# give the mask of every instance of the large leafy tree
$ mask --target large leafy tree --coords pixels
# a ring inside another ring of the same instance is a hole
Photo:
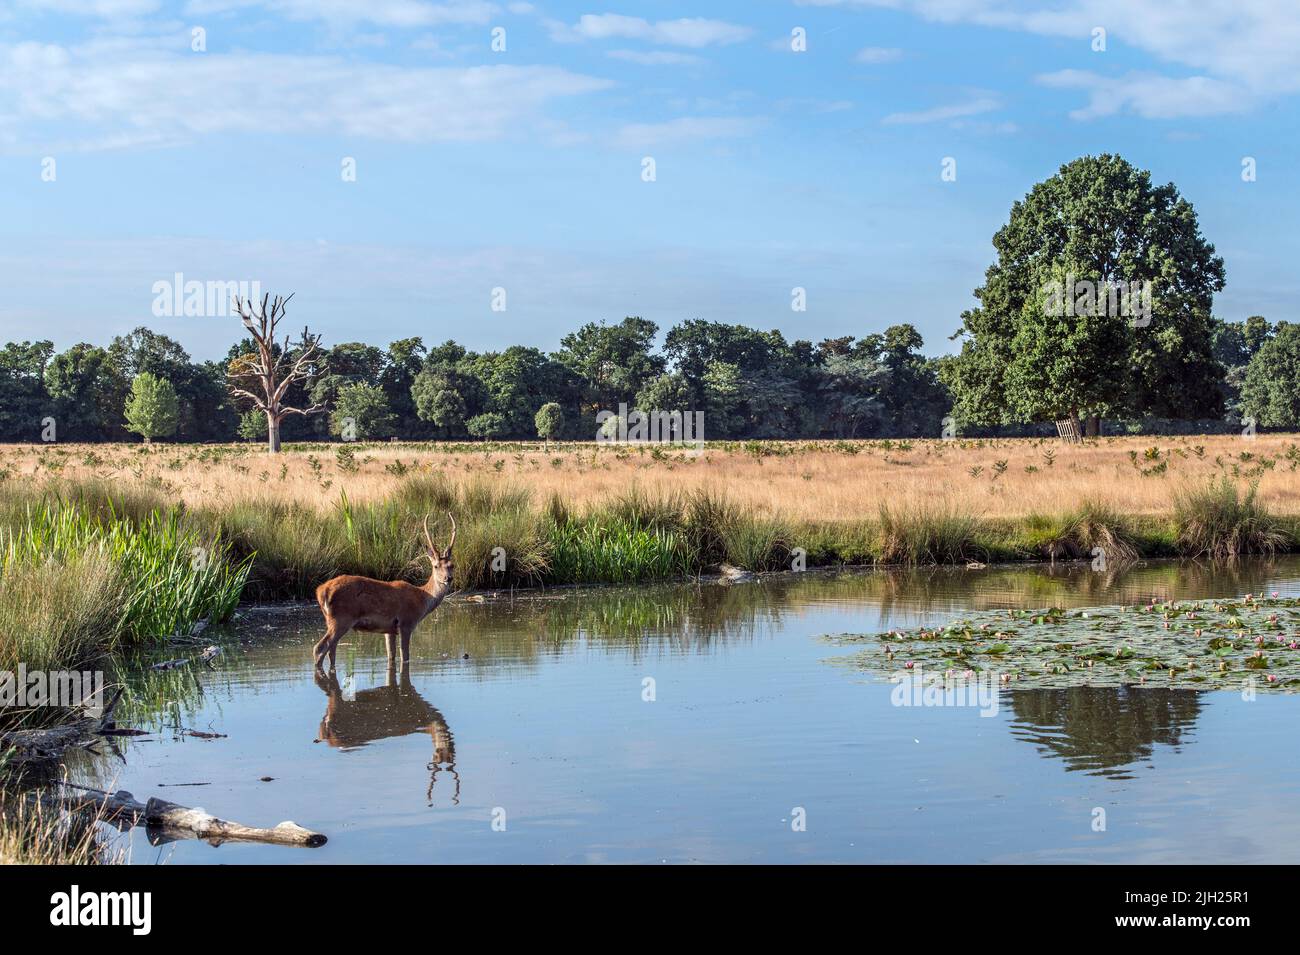
[[[0,440],[35,440],[42,431],[42,418],[50,415],[51,410],[44,380],[44,372],[54,352],[54,345],[50,341],[8,343],[0,351]]]
[[[869,353],[854,353],[850,350],[830,349],[824,358],[819,373],[818,396],[824,417],[824,426],[834,436],[843,438],[870,437],[879,433],[886,416],[884,404],[879,395],[888,377],[888,370]]]
[[[185,349],[173,339],[142,326],[125,335],[114,337],[107,350],[121,390],[119,403],[125,400],[126,383],[146,372],[167,380],[175,389],[178,400],[178,422],[176,437],[181,441],[228,440],[235,435],[239,414],[224,385],[225,365],[212,362],[194,363]]]
[[[342,387],[337,394],[329,420],[331,433],[349,440],[368,440],[388,438],[396,432],[396,421],[388,402],[387,396],[381,387],[363,382],[353,382]]]
[[[378,384],[383,388],[394,417],[399,434],[415,437],[424,435],[427,429],[421,426],[411,391],[415,379],[422,370],[427,351],[420,337],[411,337],[392,342],[388,347],[384,367],[380,374]]]
[[[61,440],[84,441],[108,440],[121,436],[120,425],[127,386],[118,373],[106,350],[86,343],[80,343],[53,357],[44,372],[46,389],[53,404],[53,413],[57,421]]]
[[[1213,344],[1215,358],[1227,370],[1222,385],[1225,407],[1233,415],[1241,415],[1241,393],[1249,365],[1260,349],[1273,335],[1273,326],[1263,316],[1255,315],[1248,318],[1243,322],[1231,322],[1215,321]]]
[[[947,391],[939,380],[935,364],[921,355],[923,340],[917,329],[908,322],[888,327],[884,333],[865,336],[855,347],[854,354],[873,359],[885,373],[879,381],[877,393],[880,404],[881,429],[893,435],[909,437],[937,436],[941,431],[943,418],[949,410],[950,400]]]
[[[179,403],[175,389],[168,380],[148,372],[142,372],[133,379],[124,410],[127,430],[141,435],[147,444],[154,438],[171,436],[176,431],[179,417]]]
[[[468,354],[462,346],[450,341],[430,350],[423,367],[413,381],[410,392],[419,419],[430,424],[445,438],[466,436],[465,424],[470,418],[482,412],[487,399],[486,390],[481,381],[468,370],[461,367]]]
[[[350,384],[378,385],[385,365],[385,352],[379,347],[358,342],[345,342],[323,351],[317,362],[317,374],[309,393],[312,404],[322,406],[332,406],[341,390]]]
[[[962,351],[945,371],[960,422],[994,424],[1116,413],[1187,418],[1215,416],[1222,411],[1222,396],[1217,384],[1224,370],[1213,355],[1212,297],[1224,284],[1223,262],[1201,235],[1193,207],[1172,184],[1153,186],[1150,175],[1115,155],[1086,156],[1067,164],[1013,205],[1007,224],[992,238],[997,258],[987,271],[984,285],[975,291],[979,306],[962,314]],[[1099,308],[1101,314],[1069,315],[1051,307],[1045,289],[1068,280],[1105,288],[1107,283],[1151,283],[1150,315],[1125,315]]]
[[[631,404],[635,396],[646,383],[663,372],[665,364],[664,358],[653,353],[654,340],[659,328],[654,322],[637,317],[626,317],[619,324],[588,323],[561,339],[561,347],[555,354],[555,359],[571,370],[585,386],[582,397],[583,410],[594,413],[601,410],[616,411],[620,402]]]
[[[1300,424],[1300,325],[1279,321],[1271,337],[1262,342],[1247,367],[1241,392],[1241,409],[1244,415],[1255,418],[1258,425],[1269,427],[1294,427]]]

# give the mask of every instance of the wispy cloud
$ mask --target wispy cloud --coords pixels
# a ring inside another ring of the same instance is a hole
[[[903,55],[903,51],[897,48],[865,47],[858,52],[855,57],[856,62],[867,64],[881,64],[899,61]]]
[[[155,12],[161,5],[160,0],[15,0],[6,5],[10,10],[0,10],[0,20],[7,13],[11,15],[25,12],[58,14],[109,19],[145,15]]]
[[[642,148],[680,143],[742,137],[751,134],[763,124],[762,119],[737,117],[680,117],[666,122],[625,124],[617,133],[615,144],[621,148]]]
[[[695,48],[736,43],[747,39],[754,33],[751,28],[713,19],[699,18],[685,18],[652,22],[642,18],[610,13],[582,15],[575,24],[570,25],[557,21],[548,21],[552,38],[564,42],[612,39],[636,39],[655,44]]]
[[[607,52],[608,57],[642,65],[655,66],[659,65],[678,66],[695,65],[706,62],[701,56],[673,51],[658,50],[644,51],[625,49],[617,49]]]
[[[1090,105],[1070,114],[1078,119],[1090,119],[1123,111],[1149,118],[1216,115],[1252,109],[1275,97],[1300,93],[1300,70],[1295,69],[1295,50],[1300,47],[1300,17],[1296,17],[1294,0],[1198,0],[1194,3],[1138,3],[1131,0],[1064,0],[1050,9],[1026,9],[1008,0],[796,0],[800,5],[830,7],[889,8],[908,10],[929,21],[950,24],[964,23],[1077,40],[1085,50],[1095,26],[1106,29],[1109,43],[1135,48],[1161,61],[1198,72],[1192,76],[1164,76],[1153,71],[1116,77],[1071,69],[1043,77],[1046,85],[1087,91]]]
[[[1001,103],[995,96],[983,95],[965,102],[934,107],[926,110],[911,112],[899,112],[888,115],[881,122],[887,125],[901,125],[924,124],[947,121],[989,112],[1001,108]]]
[[[87,145],[121,136],[147,142],[231,132],[287,132],[337,134],[405,141],[485,141],[536,129],[550,101],[606,89],[611,81],[549,66],[492,65],[467,68],[411,68],[326,57],[244,53],[179,56],[144,43],[133,46],[118,42],[72,48],[30,42],[0,48],[0,134],[10,147],[34,140],[46,143],[51,125],[65,138],[80,130]]]
[[[261,8],[289,20],[300,21],[321,20],[337,26],[361,22],[396,28],[429,27],[450,24],[485,24],[502,9],[488,0],[447,0],[443,2],[426,2],[422,0],[190,0],[186,8],[187,13],[194,16],[225,13],[250,8]],[[99,2],[126,2],[126,0],[99,0]]]
[[[1089,71],[1063,70],[1037,77],[1038,82],[1048,87],[1085,90],[1089,95],[1089,106],[1069,112],[1073,119],[1088,120],[1128,111],[1145,118],[1158,119],[1216,115],[1247,111],[1253,103],[1235,84],[1204,76],[1173,78],[1147,73],[1129,73],[1119,77],[1106,77]]]

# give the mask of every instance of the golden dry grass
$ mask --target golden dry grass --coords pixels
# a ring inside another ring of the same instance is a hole
[[[797,520],[858,520],[875,516],[882,504],[942,502],[952,510],[981,519],[1064,513],[1085,501],[1107,504],[1128,515],[1168,514],[1177,489],[1226,475],[1244,485],[1258,480],[1260,500],[1276,515],[1300,514],[1300,435],[1113,437],[1070,446],[1051,439],[925,440],[906,442],[754,442],[711,445],[699,452],[661,446],[565,443],[544,450],[541,444],[296,444],[273,458],[254,445],[0,445],[0,495],[6,482],[38,480],[47,476],[105,478],[120,487],[151,486],[190,505],[212,508],[235,501],[268,497],[293,499],[329,508],[344,490],[353,501],[378,499],[392,492],[406,474],[440,472],[453,479],[496,478],[531,491],[535,502],[543,503],[553,494],[577,508],[606,501],[635,487],[652,496],[702,489],[725,492],[732,501],[758,515],[769,514]]]

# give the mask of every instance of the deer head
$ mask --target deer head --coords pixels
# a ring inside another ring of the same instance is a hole
[[[440,550],[434,543],[428,527],[428,515],[424,517],[423,527],[426,555],[431,563],[431,573],[425,589],[441,598],[446,596],[453,588],[453,576],[454,568],[452,553],[456,537],[456,524],[451,512],[446,512],[451,526],[451,535],[445,550]]]

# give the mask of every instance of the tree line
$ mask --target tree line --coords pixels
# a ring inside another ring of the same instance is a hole
[[[234,343],[222,362],[194,362],[177,341],[142,327],[101,347],[83,342],[57,354],[49,341],[10,342],[0,352],[0,441],[36,441],[51,419],[62,441],[112,441],[139,435],[185,441],[262,440],[311,440],[595,438],[597,413],[620,410],[703,412],[708,439],[932,437],[945,433],[1023,433],[1026,426],[1066,419],[1096,427],[1104,419],[1233,423],[1249,416],[1260,427],[1290,428],[1300,424],[1300,325],[1254,317],[1231,323],[1212,316],[1213,295],[1226,284],[1223,262],[1201,234],[1194,209],[1172,184],[1161,185],[1116,155],[1075,159],[1012,205],[1007,224],[992,237],[996,258],[955,336],[962,344],[957,355],[926,358],[917,328],[905,322],[857,337],[788,341],[780,331],[695,319],[672,326],[658,346],[659,326],[642,317],[581,325],[551,352],[520,345],[478,353],[451,340],[430,346],[417,336],[379,345],[350,341],[326,347],[306,330],[297,344],[260,333],[255,311],[239,306],[248,336]],[[269,423],[254,385],[266,369],[293,369]]]
[[[709,439],[938,437],[955,403],[948,384],[958,357],[926,358],[917,329],[905,323],[866,336],[788,342],[781,333],[694,319],[670,328],[658,350],[656,323],[632,316],[615,324],[589,323],[563,338],[556,352],[516,345],[499,352],[474,352],[451,340],[428,348],[419,337],[398,339],[384,347],[354,341],[320,348],[308,378],[290,385],[288,401],[326,408],[323,414],[285,419],[284,440],[323,440],[343,435],[363,439],[593,439],[599,410],[703,410]],[[142,327],[101,347],[83,342],[57,354],[49,341],[8,343],[0,351],[0,441],[39,441],[45,419],[54,418],[59,441],[122,441],[142,435],[186,442],[261,440],[266,437],[266,417],[229,392],[229,371],[250,354],[248,339],[234,344],[223,361],[194,362],[177,341]],[[1300,326],[1252,317],[1241,323],[1212,321],[1210,360],[1216,370],[1205,386],[1213,394],[1188,408],[1199,417],[1253,415],[1262,427],[1291,427],[1300,422]]]
[[[787,340],[781,333],[697,319],[669,328],[660,349],[657,324],[637,316],[614,323],[588,323],[562,338],[555,352],[515,344],[501,351],[475,352],[451,340],[428,347],[420,337],[402,338],[383,347],[358,341],[318,347],[305,378],[290,383],[285,403],[325,412],[284,419],[283,440],[320,440],[342,436],[360,439],[594,439],[597,413],[627,408],[705,413],[707,438],[937,436],[951,402],[938,377],[939,362],[921,355],[922,337],[910,324],[894,325],[882,333],[812,342]],[[59,441],[118,441],[154,428],[147,436],[192,442],[266,438],[266,415],[230,390],[229,382],[255,352],[251,337],[233,344],[222,361],[194,362],[176,340],[142,327],[101,347],[83,342],[57,354],[49,341],[10,342],[0,349],[0,441],[39,441],[45,419],[53,418]]]

